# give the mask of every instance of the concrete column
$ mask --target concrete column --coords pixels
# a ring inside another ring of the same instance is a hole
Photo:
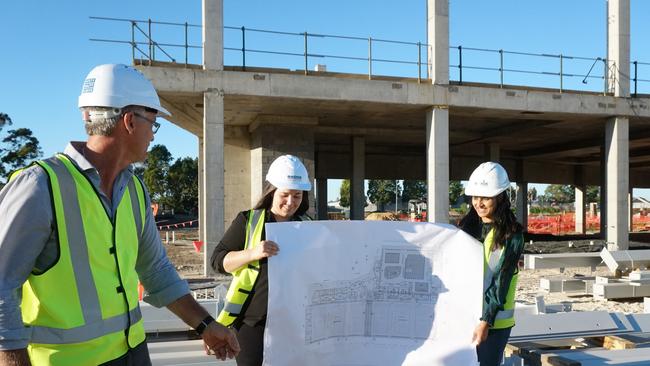
[[[316,181],[316,190],[317,212],[317,220],[327,220],[328,216],[327,215],[327,199],[328,183],[326,178],[317,178]]]
[[[254,205],[261,196],[266,174],[272,162],[278,157],[285,154],[290,154],[299,158],[306,168],[310,179],[313,179],[315,173],[314,150],[314,130],[312,126],[306,125],[293,125],[286,123],[283,116],[272,116],[263,121],[256,122],[257,126],[251,131],[251,164],[250,168],[251,174],[251,198]],[[309,194],[309,209],[307,213],[312,217],[316,217],[316,211],[314,195],[315,190],[313,186]]]
[[[607,198],[607,154],[605,146],[605,141],[603,141],[603,145],[601,146],[600,153],[601,160],[600,163],[600,172],[601,174],[600,179],[601,183],[600,190],[600,207],[599,211],[600,219],[600,238],[606,241],[607,235],[607,209],[608,205]]]
[[[206,70],[223,70],[223,19],[223,0],[202,0],[202,19],[203,25],[202,32],[203,68]]]
[[[525,232],[527,231],[528,207],[527,193],[528,189],[528,182],[516,182],[517,188],[516,212],[517,221],[522,224]]]
[[[427,47],[428,63],[428,76],[432,81],[433,84],[441,84],[445,85],[449,83],[449,0],[427,0],[427,40],[429,47]]]
[[[629,220],[628,224],[629,232],[633,232],[634,228],[633,223],[634,212],[633,205],[633,198],[634,200],[633,191],[633,187],[629,187],[628,200]]]
[[[257,134],[253,134],[253,146],[250,153],[250,163],[251,179],[250,188],[251,202],[250,204],[252,208],[261,196],[263,191],[263,187],[265,179],[265,173],[270,163],[266,164],[266,169],[263,159],[263,154],[264,150],[260,142],[255,140]]]
[[[485,160],[488,161],[496,162],[500,162],[500,145],[497,143],[489,143],[485,145]]]
[[[225,213],[224,192],[224,100],[223,95],[217,92],[204,92],[204,106],[203,129],[204,133],[203,150],[204,193],[202,197],[204,212],[201,221],[203,225],[204,259],[204,270],[206,276],[214,273],[209,264],[209,259],[213,251],[224,232],[224,217]]]
[[[429,222],[448,223],[449,219],[449,166],[450,162],[449,155],[449,112],[447,108],[441,108],[435,107],[428,110],[426,115],[427,137],[427,172],[428,198],[427,202],[428,208],[427,217]]]
[[[615,117],[607,120],[605,138],[607,179],[606,196],[609,204],[607,208],[607,235],[606,239],[608,243],[612,243],[619,250],[624,250],[628,249],[629,243],[629,238],[628,225],[629,215],[627,199],[629,188],[629,119],[620,117]]]
[[[586,234],[586,223],[585,206],[586,190],[586,186],[582,185],[576,185],[575,188],[575,233]]]
[[[352,171],[350,183],[350,220],[364,220],[365,194],[364,190],[365,168],[365,137],[355,136],[352,139]]]
[[[516,167],[515,176],[517,187],[516,214],[517,220],[523,227],[525,232],[527,232],[527,228],[528,208],[528,183],[524,181],[524,167],[523,160],[520,159],[516,161]]]
[[[198,141],[199,150],[198,153],[198,210],[199,226],[199,240],[203,240],[204,236],[204,228],[205,226],[202,220],[203,220],[205,212],[203,201],[203,197],[205,196],[204,175],[203,162],[204,164],[203,147],[203,138],[199,136]]]
[[[630,0],[607,0],[607,22],[608,26],[607,31],[608,65],[608,90],[618,97],[629,97],[630,93]]]

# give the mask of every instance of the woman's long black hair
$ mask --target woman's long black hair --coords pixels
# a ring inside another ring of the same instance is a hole
[[[507,195],[506,190],[496,196],[496,208],[492,217],[495,233],[493,239],[493,243],[492,250],[498,249],[505,245],[506,240],[515,234],[522,231],[522,225],[517,222],[516,218],[511,209],[510,201]],[[476,238],[480,238],[482,228],[481,219],[471,203],[470,209],[466,215],[459,221],[459,227],[464,231]]]
[[[273,198],[274,194],[277,189],[274,185],[267,181],[265,182],[262,195],[258,201],[252,209],[260,209],[269,210],[272,206]],[[305,215],[309,208],[309,191],[303,191],[302,199],[300,205],[294,214],[294,216],[300,216]]]

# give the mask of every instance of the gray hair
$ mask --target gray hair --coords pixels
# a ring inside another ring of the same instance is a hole
[[[107,107],[83,107],[81,109],[85,123],[85,129],[87,134],[91,136],[94,135],[107,136],[111,135],[117,123],[117,122],[124,113],[123,109]]]

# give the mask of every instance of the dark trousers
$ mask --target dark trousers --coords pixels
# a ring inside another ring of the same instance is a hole
[[[238,366],[260,366],[263,360],[264,338],[264,333],[265,325],[263,321],[261,325],[252,326],[242,323],[237,329],[237,338],[241,348],[239,355],[235,358]]]
[[[510,335],[512,328],[507,328],[503,329],[489,329],[487,339],[478,346],[477,347],[478,360],[481,366],[497,366],[501,364],[504,351]]]
[[[127,353],[120,357],[102,364],[99,366],[150,366],[151,362],[147,346],[146,340],[134,348],[129,350]]]

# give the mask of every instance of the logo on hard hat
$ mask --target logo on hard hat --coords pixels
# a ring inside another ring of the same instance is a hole
[[[85,93],[92,93],[94,89],[95,80],[97,80],[94,78],[87,78],[89,79],[85,79],[82,88],[82,94]]]
[[[298,175],[287,175],[287,179],[290,180],[301,180],[302,178],[302,176]]]

